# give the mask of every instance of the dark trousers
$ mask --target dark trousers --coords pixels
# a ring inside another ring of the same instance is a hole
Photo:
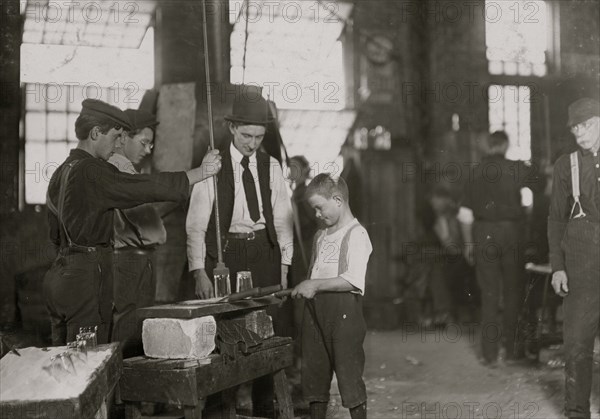
[[[519,245],[520,231],[520,223],[507,221],[495,222],[475,221],[473,235],[476,246],[475,251],[476,275],[481,291],[481,320],[482,350],[484,359],[489,362],[493,362],[497,359],[500,341],[504,343],[508,359],[514,359],[522,356],[524,352],[522,346],[516,336],[517,332],[518,314],[523,301],[524,284],[522,259]],[[503,302],[503,316],[501,325],[498,319],[501,298]]]
[[[431,314],[438,314],[452,311],[453,306],[446,276],[445,265],[438,261],[431,261],[431,269],[429,273],[429,282],[428,286],[431,294],[433,305],[433,309]]]
[[[113,256],[114,296],[113,329],[112,327],[111,341],[120,342],[124,358],[143,355],[142,334],[142,320],[137,317],[136,309],[154,305],[155,291],[155,276],[153,268],[153,251],[133,248],[117,249]]]
[[[569,417],[590,418],[590,400],[593,372],[593,353],[594,339],[598,335],[600,318],[600,224],[588,222],[584,220],[571,220],[568,224],[562,243],[562,247],[565,253],[565,260],[569,291],[563,302],[564,315],[563,334],[566,359],[565,372],[565,414]]]
[[[335,371],[343,406],[350,409],[360,405],[366,401],[366,387],[362,377],[365,363],[363,344],[366,333],[366,328],[362,308],[362,296],[350,293],[332,293],[320,293],[312,300],[305,301],[302,330],[302,386],[304,397],[308,402],[328,402],[332,375]]]
[[[51,267],[45,275],[43,288],[47,308],[51,318],[52,340],[53,345],[62,345],[75,340],[80,327],[91,327],[98,326],[97,337],[98,344],[108,343],[110,332],[113,300],[112,249],[99,249],[88,253],[76,252],[65,249],[61,251]]]
[[[236,291],[236,272],[241,271],[251,271],[254,288],[281,284],[281,253],[278,245],[273,246],[269,241],[264,230],[257,233],[255,240],[235,239],[228,239],[223,241],[223,256],[224,262],[230,272],[230,281],[232,293]],[[273,396],[273,381],[271,376],[266,376],[254,380],[252,387],[253,416],[274,417]],[[269,306],[266,311],[273,319],[274,330],[276,335],[284,335],[288,327],[280,321],[277,306]],[[216,265],[216,259],[206,256],[206,273],[212,277],[213,270]]]

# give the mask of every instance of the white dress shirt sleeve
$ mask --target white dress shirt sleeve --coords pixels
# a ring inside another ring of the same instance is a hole
[[[271,157],[271,181],[272,185],[271,198],[273,213],[273,222],[281,252],[281,263],[285,265],[291,265],[293,250],[293,214],[291,205],[291,201],[281,167],[275,159]]]
[[[194,185],[191,195],[190,204],[186,220],[187,246],[187,251],[189,270],[204,269],[206,252],[205,237],[214,201],[214,191],[213,178],[208,178]]]
[[[354,229],[351,233],[348,243],[348,251],[347,255],[348,261],[348,269],[339,276],[344,279],[359,290],[361,295],[364,295],[365,287],[365,280],[368,261],[372,250],[372,246],[367,231],[362,227]]]

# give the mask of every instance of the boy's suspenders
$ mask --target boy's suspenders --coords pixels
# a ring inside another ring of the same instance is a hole
[[[570,218],[578,218],[585,217],[586,215],[582,208],[580,201],[580,190],[579,167],[579,163],[578,159],[577,152],[570,153],[571,176],[572,190],[572,194],[574,201],[570,214]],[[574,215],[575,210],[576,206],[579,206],[579,212]]]
[[[51,200],[48,189],[47,196],[47,206],[52,213],[57,216],[59,223],[59,229],[62,230],[67,241],[68,248],[73,248],[89,252],[96,249],[93,247],[82,246],[73,242],[69,234],[65,225],[63,216],[64,210],[64,204],[68,179],[71,170],[78,162],[78,160],[74,160],[67,164],[64,168],[60,176],[58,207]]]
[[[348,260],[347,256],[350,237],[352,230],[360,225],[358,222],[348,229],[341,241],[339,258],[338,261],[338,275],[340,275],[346,271],[348,267]],[[322,231],[314,235],[312,250],[311,261],[307,275],[306,279],[310,279],[314,265],[316,260],[318,247],[317,245],[320,237],[324,232]]]
[[[340,275],[348,270],[348,250],[350,237],[352,230],[360,225],[356,223],[348,229],[342,240],[340,247],[340,255],[338,263],[338,275]]]

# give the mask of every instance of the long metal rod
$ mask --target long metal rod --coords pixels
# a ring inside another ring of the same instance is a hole
[[[204,52],[205,69],[207,93],[207,104],[209,128],[209,132],[210,150],[215,149],[212,106],[212,92],[210,72],[207,25],[206,10],[206,0],[202,0],[203,15],[203,30]],[[215,194],[214,205],[216,229],[216,236],[218,263],[223,263],[222,247],[221,238],[220,224],[219,201],[217,183],[217,176],[213,176],[214,194]]]

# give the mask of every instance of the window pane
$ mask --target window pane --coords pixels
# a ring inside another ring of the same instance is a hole
[[[25,132],[27,141],[46,141],[46,114],[41,112],[27,112],[25,120]]]
[[[45,196],[47,188],[48,182],[42,175],[42,169],[46,160],[46,147],[44,143],[25,143],[25,198],[27,203],[34,204],[42,204],[46,202]]]
[[[545,64],[545,53],[547,49],[547,19],[546,2],[534,0],[522,1],[508,1],[486,0],[484,12],[485,16],[487,57],[491,61],[505,61],[504,74],[513,75],[532,75],[531,64]],[[490,67],[490,74],[497,74],[497,67]],[[523,66],[515,64],[526,64]]]
[[[67,119],[67,140],[71,142],[76,142],[78,141],[75,133],[75,122],[78,117],[78,113],[69,113]]]
[[[50,112],[47,116],[47,136],[48,140],[53,141],[65,141],[67,138],[67,114],[65,113]]]
[[[490,74],[497,75],[502,74],[503,70],[503,63],[500,61],[488,61],[488,70]]]
[[[69,86],[68,109],[69,111],[79,113],[81,110],[81,103],[84,99],[83,92],[83,88],[79,85],[75,86]]]
[[[264,86],[263,93],[265,97],[270,93],[270,99],[277,103],[278,109],[308,109],[339,110],[345,107],[344,69],[340,36],[344,27],[344,21],[350,14],[353,6],[349,3],[336,2],[337,16],[328,18],[332,12],[321,2],[282,2],[270,18],[249,19],[247,38],[245,17],[236,21],[230,38],[231,46],[230,54],[231,58],[230,81],[235,84],[242,82]],[[239,3],[233,2],[231,7],[248,7],[251,15],[257,12],[256,4],[245,2]],[[247,40],[247,54],[243,53]],[[232,14],[236,15],[236,9],[232,9]],[[317,12],[321,18],[316,17]]]
[[[55,143],[48,143],[47,152],[47,159],[45,163],[44,170],[44,174],[48,181],[56,168],[65,160],[69,153],[69,145],[65,142],[57,142]]]
[[[46,103],[43,99],[42,92],[43,87],[39,84],[35,83],[24,83],[25,96],[26,108],[29,112],[29,110],[35,110],[44,111],[45,109]]]
[[[506,132],[509,138],[509,147],[505,156],[511,160],[531,160],[531,122],[530,89],[524,86],[519,87],[510,85],[505,86],[495,85],[489,86],[489,112],[490,132],[502,129]]]
[[[47,109],[50,111],[55,111],[64,112],[67,108],[68,90],[67,86],[55,84],[49,84],[44,87],[45,94],[44,97],[47,103]]]
[[[534,75],[541,77],[546,75],[547,68],[545,64],[535,64],[533,67],[533,71]]]

